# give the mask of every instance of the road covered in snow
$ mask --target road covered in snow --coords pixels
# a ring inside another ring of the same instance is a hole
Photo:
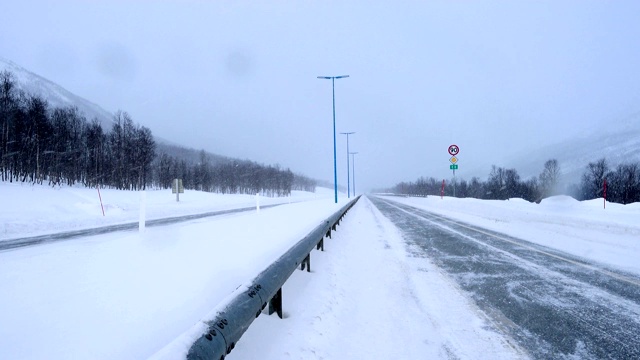
[[[609,358],[616,359],[640,357],[640,277],[593,263],[572,255],[517,238],[457,221],[451,218],[388,200],[373,198],[373,202],[402,232],[408,245],[416,256],[427,258],[443,270],[461,286],[497,326],[511,336],[535,358],[557,358],[575,356],[582,358]]]
[[[283,287],[284,319],[261,313],[227,359],[352,359],[356,358],[513,359],[561,357],[637,357],[638,318],[639,226],[640,207],[598,203],[577,202],[559,196],[534,205],[514,198],[509,201],[439,198],[362,197],[326,242],[324,251],[311,252],[312,272],[296,271]],[[282,204],[273,208],[203,218],[146,228],[143,232],[128,230],[0,251],[0,357],[14,359],[183,359],[204,320],[209,319],[241,288],[325,218],[348,202],[344,197],[334,205],[332,191],[320,190],[318,194],[295,193],[292,198],[260,199],[263,204]],[[96,189],[60,188],[0,184],[0,198],[9,200],[0,207],[0,241],[130,223],[138,220],[141,196],[136,192],[102,191],[105,215],[101,211]],[[246,207],[256,204],[256,197],[187,192],[178,204],[167,191],[146,191],[147,219],[158,219]]]

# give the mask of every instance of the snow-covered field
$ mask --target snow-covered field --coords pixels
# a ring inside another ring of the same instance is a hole
[[[0,220],[0,240],[27,236],[31,236],[118,224],[134,222],[139,220],[142,192],[101,189],[79,187],[62,187],[36,186],[19,183],[0,183]],[[171,190],[148,190],[144,192],[145,216],[147,220],[209,212],[236,208],[256,206],[256,200],[262,205],[277,204],[332,197],[333,190],[319,188],[316,193],[293,191],[290,197],[273,198],[261,196],[258,200],[255,195],[226,195],[186,190],[177,201]]]
[[[143,232],[125,231],[4,251],[0,253],[0,359],[144,359],[164,347],[200,321],[237,288],[250,280],[344,203],[334,205],[332,193],[321,191],[317,194],[296,194],[291,198],[261,199],[261,203],[283,202],[288,204],[273,208],[201,219],[167,226],[149,227]],[[102,216],[99,201],[90,197],[95,189],[66,188],[52,189],[47,187],[0,184],[0,195],[3,200],[2,225],[15,237],[20,235],[15,222],[27,234],[58,231],[122,222],[138,221],[141,194],[132,192],[102,191],[106,215]],[[186,192],[178,204],[170,191],[147,191],[147,213],[152,217],[165,216],[255,205],[255,197]]]
[[[291,198],[275,199],[260,198],[260,204],[282,201],[284,206],[148,228],[143,232],[125,231],[0,252],[0,359],[177,359],[183,356],[194,330],[240,287],[251,279],[321,221],[348,201],[343,197],[334,205],[331,189],[314,194],[295,193]],[[296,271],[283,288],[284,320],[264,314],[254,322],[228,359],[354,359],[395,358],[412,359],[435,358],[522,358],[527,357],[510,340],[494,330],[490,322],[444,273],[424,258],[412,257],[402,238],[402,233],[364,197],[341,223],[333,237],[325,242],[325,252],[312,252],[312,273]],[[640,250],[640,204],[602,206],[602,201],[578,202],[564,197],[550,198],[537,205],[514,199],[507,201],[481,201],[472,199],[387,197],[465,221],[566,251],[611,266],[640,274],[637,261]],[[103,217],[96,189],[39,187],[0,183],[0,232],[3,239],[134,221],[139,219],[140,193],[100,190],[106,210]],[[186,192],[178,204],[170,191],[146,191],[146,218],[157,218],[255,205],[256,197]]]

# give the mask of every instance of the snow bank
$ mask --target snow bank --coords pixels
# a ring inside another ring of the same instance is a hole
[[[579,201],[567,196],[556,196],[545,199],[539,204],[527,202],[521,199],[497,200],[480,200],[469,198],[462,199],[447,197],[407,198],[390,196],[385,198],[417,207],[463,221],[576,255],[602,264],[602,265],[640,274],[640,232],[640,203],[625,205],[607,202],[605,210],[603,198],[587,201]]]

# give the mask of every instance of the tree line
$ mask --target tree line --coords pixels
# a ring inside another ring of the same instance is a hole
[[[184,156],[172,155],[167,151],[157,152],[158,147],[150,129],[135,124],[127,112],[118,111],[114,116],[112,128],[105,131],[97,119],[88,121],[76,107],[51,108],[45,99],[19,91],[12,72],[2,71],[0,77],[0,181],[46,184],[53,186],[82,184],[89,187],[99,186],[125,190],[143,190],[148,187],[168,189],[174,178],[182,178],[185,189],[224,193],[264,194],[268,196],[287,196],[294,190],[315,191],[316,181],[277,166],[265,166],[254,162],[229,159],[211,161],[213,156],[201,151],[197,160],[188,159]],[[179,148],[178,153],[190,153],[196,151]],[[164,151],[169,146],[161,146]]]
[[[278,166],[267,166],[248,160],[227,159],[223,161],[212,162],[211,155],[203,151],[199,152],[200,159],[196,162],[189,162],[184,159],[179,159],[164,152],[157,157],[154,165],[156,177],[153,181],[161,188],[170,188],[173,180],[177,178],[183,179],[183,186],[188,189],[227,194],[254,194],[258,193],[268,196],[289,196],[292,190],[315,192],[316,183],[313,179],[294,173],[289,169],[282,169]]]
[[[110,132],[106,133],[96,118],[89,123],[76,107],[51,108],[46,100],[38,96],[27,94],[17,89],[12,73],[5,71],[0,74],[0,129],[2,133],[0,137],[0,180],[41,184],[46,183],[53,186],[65,184],[70,186],[79,183],[89,186],[106,186],[120,189],[143,190],[151,181],[151,164],[155,155],[155,142],[149,129],[136,125],[127,113],[119,112],[114,116],[114,123]]]
[[[480,199],[503,200],[511,198],[521,198],[531,202],[539,202],[544,198],[555,195],[568,195],[580,200],[589,200],[603,197],[606,182],[606,197],[608,201],[617,203],[626,204],[640,202],[640,162],[620,164],[614,169],[610,168],[606,159],[602,158],[587,165],[578,183],[563,187],[560,182],[561,170],[557,160],[551,159],[545,162],[542,172],[537,176],[526,180],[522,180],[516,169],[493,166],[486,181],[473,177],[470,181],[454,179],[447,182],[443,192],[445,196],[454,196],[462,198],[468,197]],[[398,194],[415,196],[440,195],[442,190],[442,182],[432,177],[426,178],[422,177],[414,182],[401,182],[386,191]]]

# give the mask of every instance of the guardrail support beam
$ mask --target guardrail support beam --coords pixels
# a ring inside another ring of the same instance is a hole
[[[279,288],[278,290],[269,303],[269,310],[268,314],[270,315],[276,312],[280,319],[284,318],[283,317],[282,304],[282,288]]]
[[[310,272],[310,252],[303,260],[301,263],[301,270],[304,270],[306,265],[307,271],[308,272]]]
[[[324,251],[324,238],[321,238],[316,247],[316,250],[319,250]]]

